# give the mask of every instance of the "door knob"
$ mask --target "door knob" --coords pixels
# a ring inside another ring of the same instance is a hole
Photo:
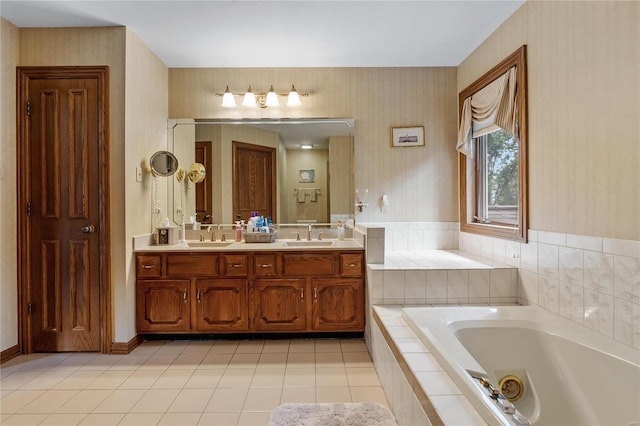
[[[82,226],[81,231],[84,233],[93,233],[95,230],[95,226],[93,225],[84,225],[86,226]]]

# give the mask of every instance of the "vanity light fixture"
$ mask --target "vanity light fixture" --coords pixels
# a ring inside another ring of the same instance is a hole
[[[287,101],[286,105],[289,107],[296,107],[301,105],[300,97],[310,95],[305,92],[298,92],[293,84],[289,93],[277,93],[271,84],[268,93],[254,93],[250,85],[245,93],[237,93],[231,92],[227,84],[224,93],[215,93],[215,96],[223,97],[221,106],[227,108],[232,108],[236,106],[235,96],[243,96],[242,105],[246,107],[258,107],[262,108],[279,106],[279,102],[278,97],[287,97]]]
[[[313,148],[313,144],[301,144],[300,147],[302,149],[311,149]]]

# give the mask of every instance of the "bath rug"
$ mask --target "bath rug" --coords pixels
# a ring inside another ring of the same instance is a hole
[[[268,426],[397,426],[394,416],[388,408],[378,402],[363,402],[359,403],[291,403],[283,404],[272,411],[269,421]]]

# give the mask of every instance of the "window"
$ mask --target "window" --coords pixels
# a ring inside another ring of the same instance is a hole
[[[526,241],[527,218],[526,109],[526,45],[525,45],[460,93],[460,128],[457,148],[460,152],[460,222],[462,231],[522,241]]]

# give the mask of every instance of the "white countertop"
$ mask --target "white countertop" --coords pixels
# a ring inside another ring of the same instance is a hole
[[[258,243],[232,242],[209,242],[189,241],[172,245],[153,245],[138,247],[133,252],[192,252],[223,251],[227,252],[240,251],[317,251],[344,250],[364,250],[364,246],[358,241],[351,239],[339,240],[333,239],[306,241],[286,240],[282,239],[271,243]]]

